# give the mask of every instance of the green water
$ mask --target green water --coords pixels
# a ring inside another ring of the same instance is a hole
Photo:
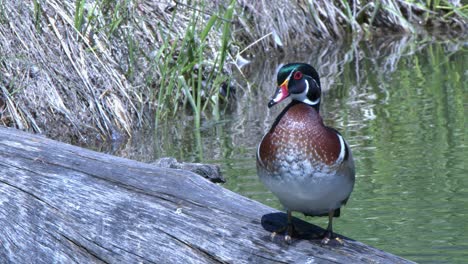
[[[274,196],[263,187],[256,176],[255,161],[256,146],[276,116],[287,103],[280,104],[269,110],[267,103],[275,88],[275,69],[281,62],[306,61],[318,68],[324,90],[321,112],[326,124],[339,129],[351,145],[357,168],[356,186],[348,204],[342,211],[342,217],[334,222],[335,230],[344,235],[420,263],[457,263],[468,262],[468,163],[468,149],[465,141],[467,134],[465,119],[468,107],[468,60],[466,44],[416,42],[404,39],[338,47],[328,45],[303,54],[287,54],[258,59],[243,69],[247,79],[237,91],[237,100],[215,121],[209,117],[203,122],[201,131],[194,131],[190,117],[160,126],[157,133],[134,138],[135,151],[119,154],[142,160],[148,160],[162,156],[174,156],[182,160],[219,163],[227,179],[226,188],[280,209],[280,205]],[[309,222],[326,227],[326,219],[307,218]]]

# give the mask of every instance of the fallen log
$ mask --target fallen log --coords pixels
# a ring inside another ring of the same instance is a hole
[[[151,164],[160,167],[168,168],[179,169],[190,171],[195,173],[215,183],[224,183],[226,182],[222,174],[219,166],[211,164],[192,163],[182,162],[177,161],[175,158],[169,157],[164,157],[150,163]]]
[[[0,127],[0,263],[279,263],[293,262],[307,263],[410,263],[407,260],[344,237],[345,244],[341,246],[320,246],[320,241],[312,236],[323,229],[297,219],[295,223],[302,234],[312,234],[310,239],[306,236],[294,239],[290,246],[280,241],[270,241],[270,231],[285,223],[285,215],[272,208],[234,193],[189,171],[161,168],[148,164],[91,151],[16,130]]]

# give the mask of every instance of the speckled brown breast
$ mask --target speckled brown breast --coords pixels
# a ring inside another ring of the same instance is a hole
[[[333,166],[338,158],[341,150],[340,141],[335,131],[325,126],[318,112],[312,107],[302,103],[297,103],[293,102],[284,109],[275,122],[270,130],[264,137],[259,147],[259,161],[262,167],[272,172],[280,170],[285,163],[294,166],[294,164],[306,159],[314,166]]]

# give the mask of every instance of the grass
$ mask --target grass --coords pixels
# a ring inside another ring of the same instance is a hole
[[[377,38],[382,35],[406,33],[413,34],[425,34],[436,25],[443,26],[445,31],[454,35],[467,31],[468,12],[467,5],[454,6],[447,1],[405,1],[388,0],[370,1],[339,0],[335,1],[315,0],[297,1],[281,0],[273,8],[266,2],[257,1],[248,3],[244,1],[243,5],[244,13],[249,14],[245,20],[240,17],[240,24],[249,30],[241,31],[238,39],[249,40],[243,45],[251,43],[270,32],[277,32],[280,40],[288,46],[304,46],[308,48],[313,48],[315,42],[319,39],[341,41],[351,36],[358,39],[367,38]],[[271,38],[262,40],[257,50],[267,49],[275,45]],[[298,42],[296,36],[300,36],[301,41]],[[258,14],[252,16],[250,12]]]
[[[150,76],[147,80],[147,87],[157,86],[165,88],[158,91],[156,100],[158,103],[155,118],[156,123],[160,120],[179,112],[180,101],[188,102],[194,114],[195,126],[199,129],[202,112],[211,102],[215,108],[219,105],[218,91],[219,84],[227,78],[222,75],[226,58],[230,32],[229,22],[232,18],[234,5],[234,1],[233,0],[223,14],[212,13],[207,21],[200,21],[200,17],[208,14],[204,5],[192,12],[189,25],[182,38],[170,44],[171,37],[162,32],[159,33],[166,40],[157,52],[151,66],[160,77],[156,80]],[[213,31],[221,33],[220,39],[222,43],[219,51],[210,58],[205,57],[210,47],[208,38]],[[176,56],[175,61],[172,59]]]
[[[221,87],[235,87],[236,83],[232,76],[237,58],[276,49],[314,48],[316,42],[322,40],[342,41],[350,36],[355,39],[374,38],[387,31],[417,34],[437,25],[448,27],[458,34],[466,31],[468,5],[455,6],[445,0],[407,1],[386,0],[358,2],[349,0],[325,1],[300,1],[278,0],[274,6],[264,1],[223,0],[211,1],[139,1],[135,0],[71,1],[44,0],[24,1],[0,1],[0,53],[9,55],[0,59],[0,122],[4,125],[45,133],[52,137],[67,135],[73,140],[81,141],[94,140],[90,135],[98,135],[97,140],[113,139],[132,134],[133,129],[173,118],[181,113],[192,115],[195,127],[199,128],[203,119],[219,118],[222,109],[229,101],[219,92]]]

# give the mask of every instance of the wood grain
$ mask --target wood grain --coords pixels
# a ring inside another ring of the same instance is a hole
[[[285,223],[285,216],[274,209],[234,193],[195,174],[187,171],[156,167],[148,164],[87,150],[16,130],[0,127],[0,263],[291,263],[409,263],[409,261],[346,238],[344,246],[320,246],[319,240],[312,237],[321,229],[298,219],[294,221],[305,235],[294,239],[292,245],[286,245],[281,240],[269,241],[270,231]]]

